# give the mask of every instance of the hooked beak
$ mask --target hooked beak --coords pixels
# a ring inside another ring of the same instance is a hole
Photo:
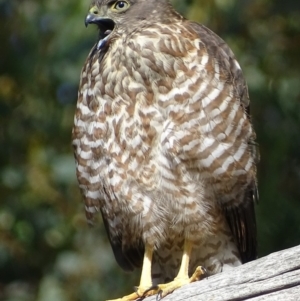
[[[86,16],[85,20],[85,24],[86,28],[89,24],[97,24],[101,23],[105,20],[108,20],[91,13],[90,13]]]
[[[113,30],[115,23],[111,19],[99,16],[101,15],[98,8],[95,6],[90,9],[88,14],[85,19],[85,24],[86,28],[89,24],[95,24],[102,28]]]

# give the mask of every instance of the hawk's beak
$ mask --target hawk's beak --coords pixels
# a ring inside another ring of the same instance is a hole
[[[108,18],[104,18],[94,14],[89,13],[86,17],[85,20],[85,24],[86,28],[89,24],[95,24],[99,26],[100,27],[108,28],[113,29],[115,24],[112,20]]]
[[[97,24],[99,21],[100,23],[102,18],[95,14],[91,13],[90,13],[86,16],[85,20],[85,24],[86,28],[89,24]]]
[[[95,24],[101,27],[112,29],[113,29],[114,25],[114,23],[111,19],[100,16],[102,15],[99,10],[97,6],[93,6],[89,11],[89,12],[85,19],[85,24],[86,28],[89,24]]]

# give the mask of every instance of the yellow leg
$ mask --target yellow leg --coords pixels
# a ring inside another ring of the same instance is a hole
[[[171,293],[176,289],[181,287],[184,285],[200,280],[205,273],[206,273],[204,268],[200,266],[197,267],[195,271],[191,277],[188,276],[189,265],[193,244],[193,243],[185,239],[184,248],[182,259],[179,271],[177,275],[174,280],[168,283],[164,284],[157,285],[154,289],[157,295],[158,294],[159,294],[161,298]]]
[[[189,263],[191,255],[192,249],[192,243],[187,240],[185,240],[184,245],[184,249],[181,263],[179,271],[175,279],[175,280],[189,278],[188,275]]]
[[[165,284],[161,284],[152,286],[151,269],[152,262],[153,248],[146,244],[140,283],[140,284],[136,292],[119,299],[111,300],[109,301],[131,301],[148,296],[158,294],[161,298],[171,293],[176,289],[181,287],[186,284],[200,280],[201,276],[205,274],[205,269],[200,266],[196,268],[194,273],[190,278],[188,274],[189,264],[193,245],[191,241],[185,240],[183,254],[181,263],[178,274],[174,280],[170,282]]]
[[[145,252],[143,262],[142,270],[139,287],[138,286],[137,293],[139,297],[143,296],[144,292],[150,287],[152,286],[151,268],[152,264],[153,248],[153,247],[148,246],[147,244],[145,247]]]
[[[146,245],[145,247],[145,251],[143,261],[142,271],[141,273],[140,284],[136,292],[118,299],[110,300],[106,300],[109,301],[132,301],[145,296],[152,295],[155,293],[151,293],[152,291],[148,292],[150,293],[145,293],[152,285],[151,270],[153,251],[153,247]]]

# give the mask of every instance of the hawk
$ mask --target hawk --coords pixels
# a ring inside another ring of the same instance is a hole
[[[204,26],[186,19],[177,12],[167,0],[93,0],[85,20],[86,24],[96,24],[99,29],[98,40],[91,50],[82,70],[72,136],[79,184],[84,201],[87,219],[91,224],[100,211],[117,262],[126,271],[142,266],[140,284],[135,292],[120,299],[127,301],[155,294],[164,296],[180,286],[202,278],[202,274],[211,275],[254,259],[257,255],[256,228],[254,205],[257,194],[256,171],[257,156],[256,152],[255,133],[250,120],[248,89],[240,67],[232,51],[221,38]]]

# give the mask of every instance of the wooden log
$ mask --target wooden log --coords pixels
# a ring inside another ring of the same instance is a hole
[[[181,300],[190,301],[238,301],[242,300],[261,301],[300,301],[300,245],[295,247],[274,253],[243,265],[224,272],[185,286],[175,291],[171,294],[165,297],[162,301],[177,301]],[[153,296],[143,300],[147,301],[153,301],[157,298]]]

